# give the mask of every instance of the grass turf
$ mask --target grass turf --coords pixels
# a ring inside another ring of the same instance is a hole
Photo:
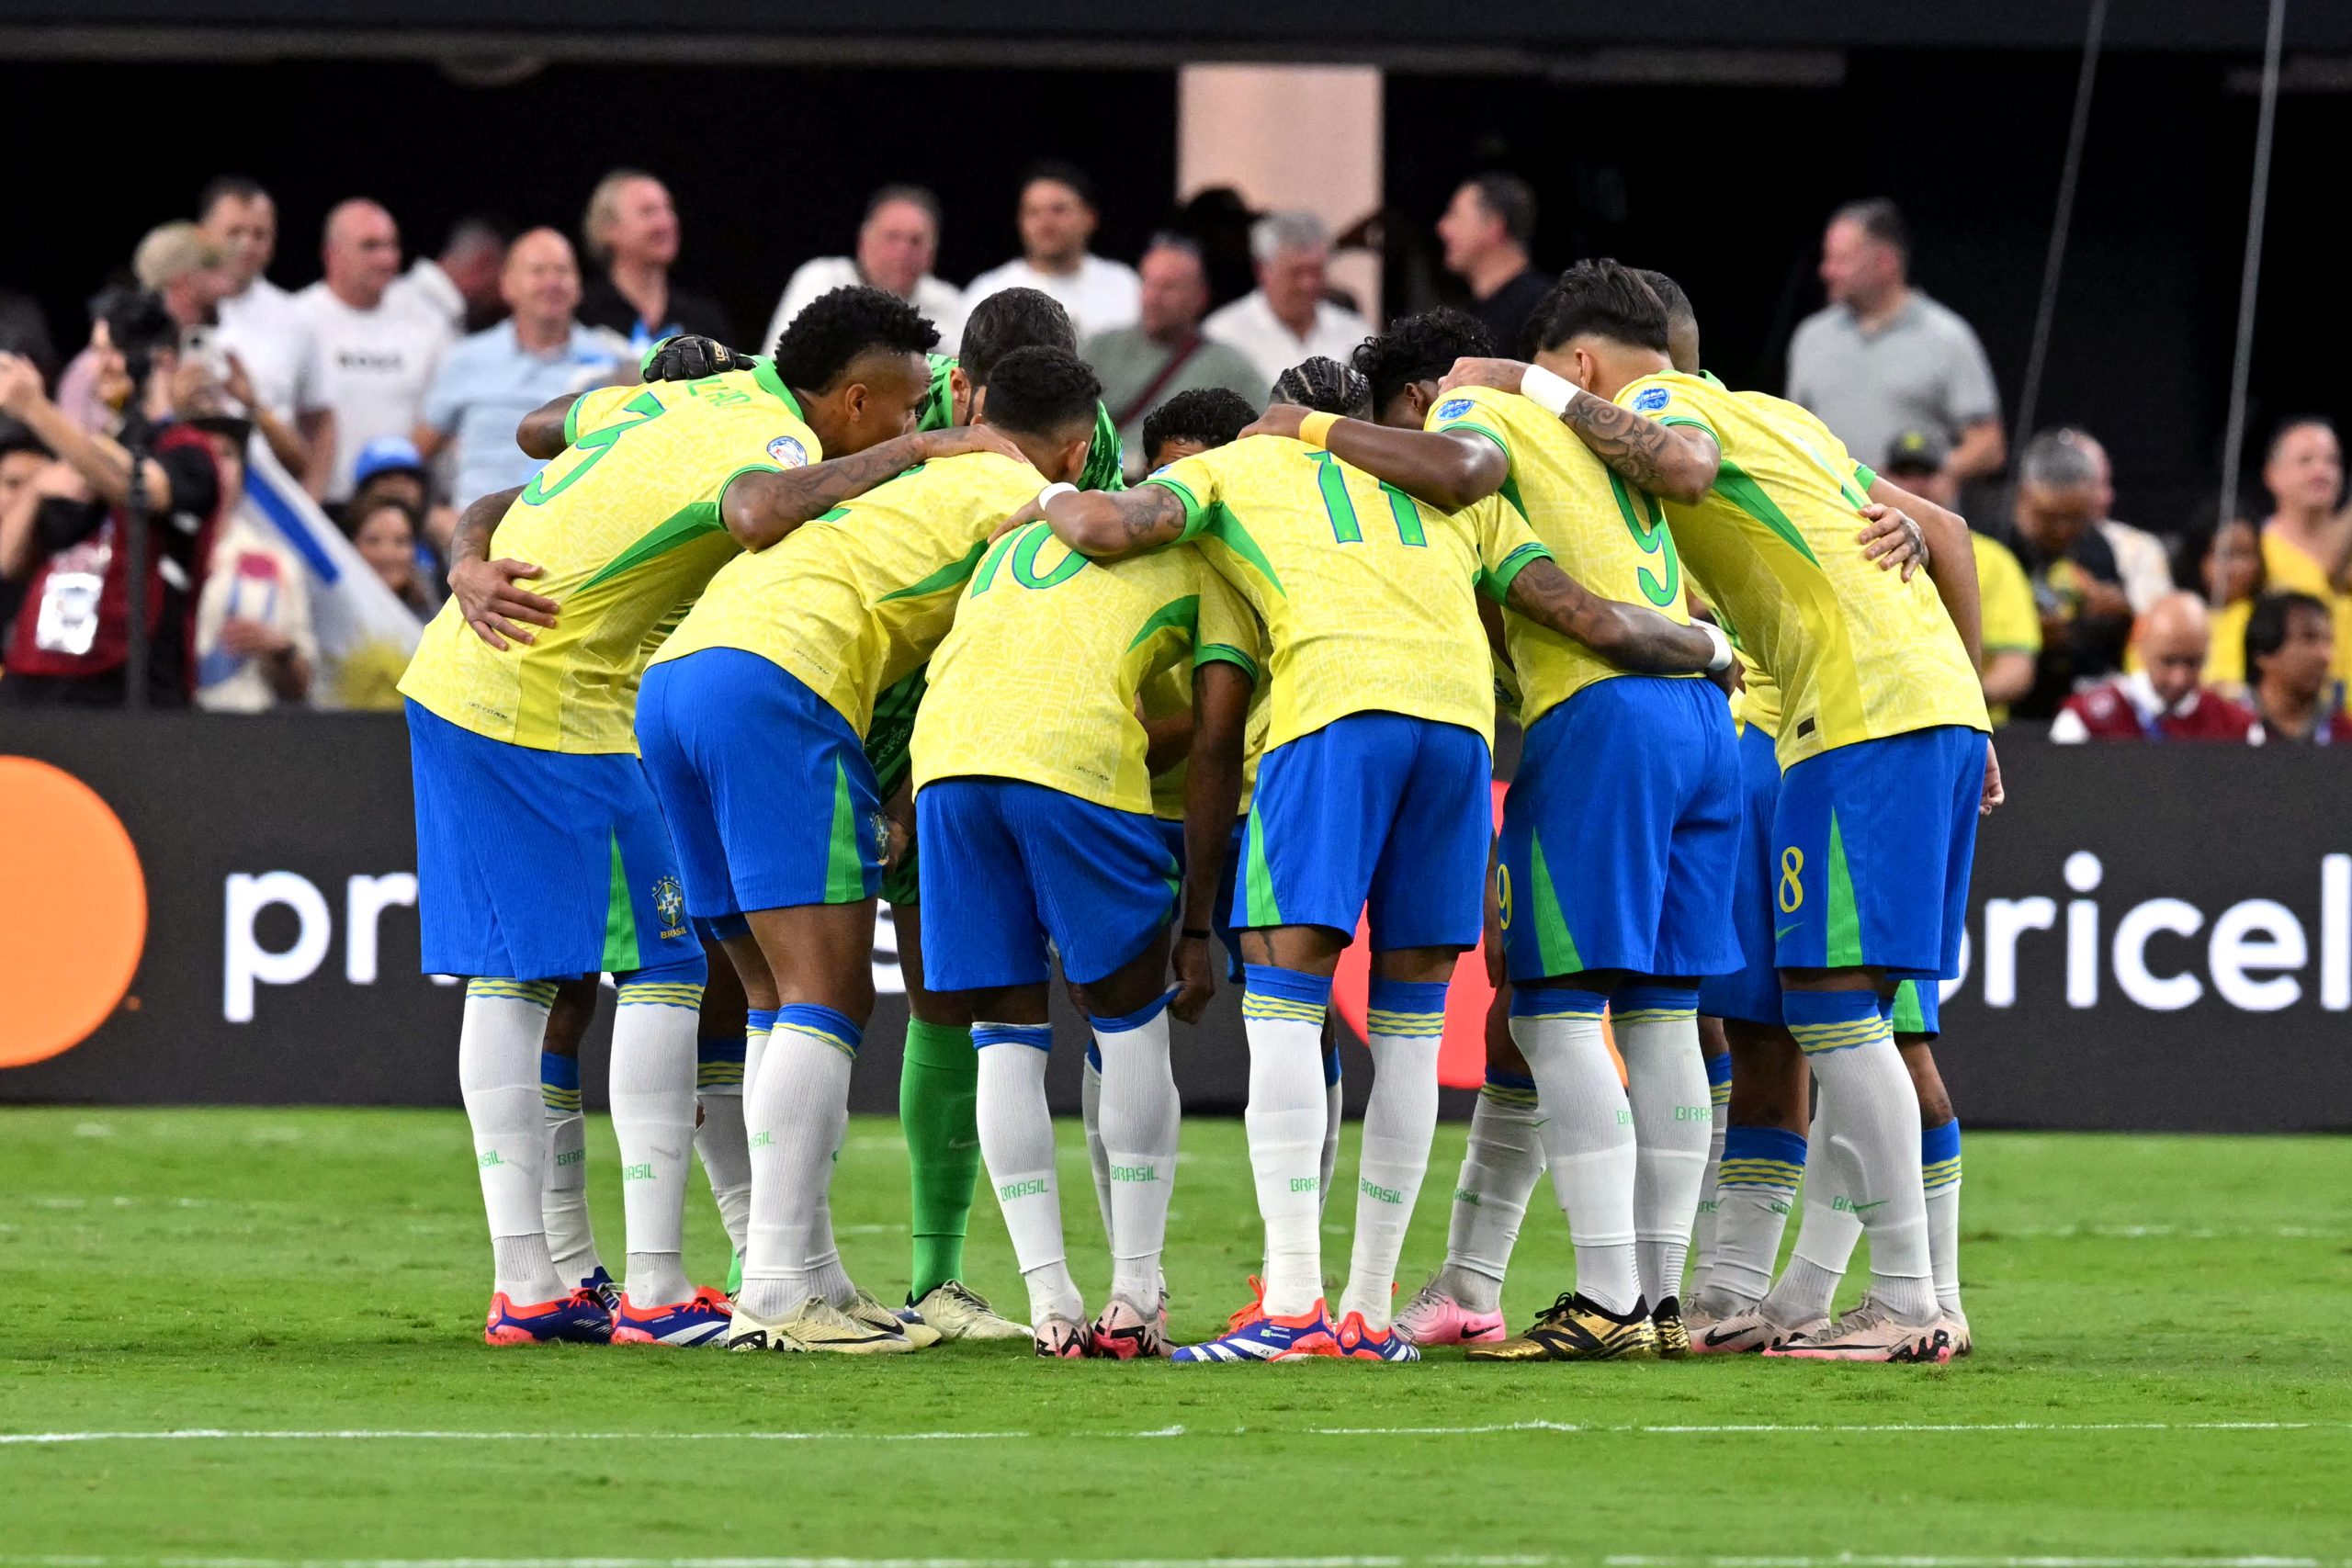
[[[1215,1368],[1035,1362],[1021,1347],[956,1347],[884,1361],[564,1348],[492,1352],[478,1341],[489,1268],[465,1122],[453,1111],[0,1110],[0,1272],[17,1308],[0,1326],[0,1433],[251,1432],[526,1433],[512,1440],[414,1437],[0,1442],[0,1559],[455,1559],[837,1557],[850,1559],[1550,1558],[1894,1555],[1995,1559],[2041,1553],[2115,1560],[2268,1554],[2344,1561],[2352,1532],[2352,1351],[2334,1330],[2352,1288],[2352,1140],[1971,1135],[1962,1254],[1978,1355],[1947,1369],[1838,1367],[1737,1359],[1637,1366],[1475,1367],[1442,1351],[1421,1365]],[[1238,1123],[1188,1123],[1168,1262],[1179,1337],[1204,1335],[1242,1299],[1258,1235]],[[905,1163],[894,1122],[855,1122],[834,1182],[834,1213],[852,1272],[888,1297],[905,1286]],[[1566,1228],[1540,1190],[1505,1305],[1518,1324],[1567,1280]],[[1075,1126],[1062,1129],[1065,1217],[1081,1285],[1099,1292],[1108,1270]],[[1442,1127],[1406,1259],[1408,1292],[1439,1258],[1462,1128]],[[1015,1311],[1023,1294],[986,1190],[974,1213],[971,1280]],[[698,1170],[690,1201],[689,1262],[702,1280],[721,1275],[725,1246]],[[590,1145],[600,1235],[617,1255],[618,1201],[609,1127],[594,1122]],[[1348,1213],[1326,1224],[1326,1263],[1344,1264]]]

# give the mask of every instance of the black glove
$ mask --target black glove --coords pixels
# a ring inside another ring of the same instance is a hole
[[[743,371],[752,368],[751,359],[710,337],[683,333],[656,343],[647,353],[639,367],[644,381],[679,381],[698,379],[730,371]]]

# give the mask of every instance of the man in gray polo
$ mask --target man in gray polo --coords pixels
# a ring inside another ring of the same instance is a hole
[[[1118,427],[1130,481],[1142,479],[1147,454],[1141,434],[1144,418],[1170,398],[1183,390],[1219,386],[1237,391],[1257,407],[1262,404],[1268,389],[1252,360],[1233,347],[1207,340],[1199,331],[1211,298],[1201,252],[1190,239],[1166,232],[1155,237],[1140,260],[1139,321],[1087,338],[1080,352],[1102,382],[1102,400]]]
[[[1949,450],[1945,473],[1961,484],[1998,473],[2007,459],[1997,391],[1978,336],[1960,316],[1907,282],[1908,241],[1899,211],[1892,201],[1876,198],[1849,204],[1834,212],[1825,233],[1820,272],[1830,303],[1799,325],[1790,346],[1787,396],[1821,417],[1860,461],[1875,466],[1886,460],[1896,436],[1914,429],[1933,432]]]

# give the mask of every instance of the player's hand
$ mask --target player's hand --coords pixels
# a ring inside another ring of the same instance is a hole
[[[1883,570],[1900,567],[1903,581],[1909,581],[1917,570],[1929,564],[1930,551],[1921,525],[1898,508],[1878,503],[1868,503],[1860,510],[1869,525],[1856,536],[1867,558],[1875,561]]]
[[[1312,411],[1301,404],[1277,402],[1270,405],[1257,420],[1239,433],[1238,439],[1258,435],[1273,435],[1295,438],[1306,416]]]
[[[508,639],[526,644],[534,643],[535,635],[519,623],[552,628],[559,607],[557,602],[517,586],[518,581],[543,576],[544,568],[511,558],[487,561],[461,561],[451,568],[448,583],[469,626],[489,646],[503,652],[510,647]]]
[[[1026,454],[1007,435],[995,427],[982,423],[956,426],[920,434],[917,437],[923,462],[979,452],[992,453],[1011,458],[1026,466],[1032,466]]]
[[[1169,1010],[1182,1022],[1195,1024],[1216,992],[1214,966],[1206,939],[1196,937],[1188,938],[1180,933],[1171,953],[1171,967],[1178,983],[1176,993]]]
[[[1464,387],[1481,387],[1512,392],[1518,391],[1528,367],[1524,362],[1501,358],[1466,357],[1457,360],[1438,387],[1440,394]]]
[[[653,346],[641,367],[644,381],[691,381],[730,371],[750,370],[750,358],[707,336],[681,333]]]
[[[1034,498],[994,529],[989,537],[991,544],[1010,534],[1035,522],[1043,521],[1045,517],[1044,507]]]
[[[1980,816],[1988,816],[2006,801],[2006,792],[1994,743],[1988,736],[1983,793],[1980,804]]]

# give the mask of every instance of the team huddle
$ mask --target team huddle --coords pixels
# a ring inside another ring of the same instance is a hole
[[[1500,359],[1476,321],[1441,310],[1283,375],[1263,412],[1223,389],[1179,394],[1146,423],[1149,479],[1125,489],[1117,439],[1060,305],[1021,288],[982,300],[947,359],[930,323],[893,295],[847,287],[807,306],[763,358],[690,337],[656,345],[641,383],[558,400],[517,431],[539,474],[469,509],[452,547],[454,592],[408,671],[424,969],[469,977],[458,1062],[495,1253],[488,1342],[604,1341],[870,1355],[956,1339],[1031,1339],[1038,1355],[1239,1363],[1317,1356],[1399,1362],[1447,1343],[1479,1359],[1611,1359],[1739,1350],[1812,1359],[1939,1362],[1969,1348],[1956,1266],[1959,1134],[1928,1053],[1939,979],[1956,974],[1976,818],[2001,798],[1978,680],[1975,573],[1962,520],[1872,474],[1804,410],[1705,376],[1689,302],[1664,276],[1596,261],[1565,273],[1534,318],[1535,363]],[[1245,1128],[1265,1241],[1256,1298],[1204,1344],[1170,1346],[1161,1261],[1181,1128],[1169,1019],[1197,1020],[1223,969],[1240,987],[1250,1063]],[[876,897],[891,903],[911,1009],[899,1094],[912,1185],[912,1288],[893,1309],[842,1269],[827,1198],[872,988]],[[1402,1247],[1430,1156],[1447,979],[1486,935],[1505,968],[1443,1267],[1391,1317]],[[1089,1021],[1085,1134],[1113,1267],[1107,1298],[1090,1313],[1067,1258],[1045,1080],[1054,965]],[[1340,1121],[1331,977],[1361,919],[1370,931],[1369,1090],[1346,1284],[1327,1295],[1320,1241]],[[609,1280],[584,1224],[576,1051],[584,999],[604,973],[617,982],[610,1087],[628,1229],[625,1282]],[[1575,1244],[1576,1284],[1514,1337],[1498,1309],[1520,1217],[1547,1168]],[[961,1280],[964,1230],[983,1161],[1029,1292],[1025,1322],[1003,1316]],[[737,1255],[728,1290],[693,1284],[682,1265],[685,1179],[698,1149]],[[1498,839],[1490,805],[1498,705],[1526,735]],[[1772,1278],[1810,1134],[1819,1147],[1794,1259]],[[1859,1307],[1832,1319],[1829,1298],[1865,1231],[1872,1277]],[[740,989],[742,1033],[705,1021]]]

